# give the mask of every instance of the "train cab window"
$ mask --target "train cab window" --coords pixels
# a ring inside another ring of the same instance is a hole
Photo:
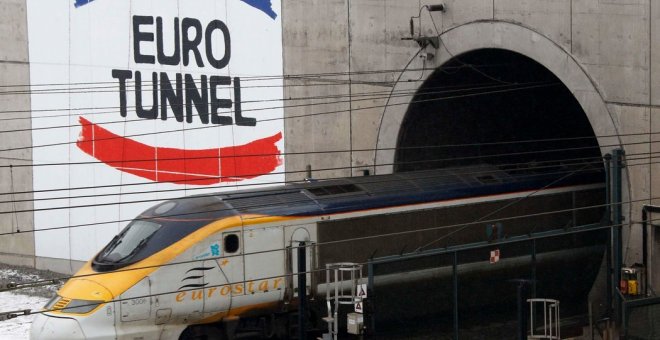
[[[98,255],[96,260],[100,262],[119,263],[130,261],[132,257],[136,255],[140,249],[147,245],[147,241],[161,228],[160,224],[151,221],[143,220],[133,220],[128,226],[105,247]]]
[[[223,240],[225,254],[226,253],[234,253],[238,251],[240,245],[239,238],[237,234],[228,234],[224,236],[224,242]]]

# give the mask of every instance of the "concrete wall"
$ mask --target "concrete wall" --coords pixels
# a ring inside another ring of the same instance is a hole
[[[0,92],[9,92],[0,95],[0,166],[0,233],[9,235],[0,235],[0,262],[29,266],[35,266],[33,230],[32,197],[32,179],[31,124],[29,87],[20,85],[29,85],[29,76],[26,11],[26,0],[2,0],[0,4],[0,62]]]
[[[359,175],[364,170],[387,172],[390,167],[374,167],[393,160],[393,150],[374,151],[377,146],[395,146],[398,126],[387,118],[386,112],[395,106],[406,107],[407,96],[391,98],[386,94],[394,89],[414,91],[429,74],[395,71],[433,65],[440,66],[453,53],[491,46],[523,51],[555,72],[567,83],[585,109],[596,131],[602,135],[621,134],[622,138],[600,138],[603,151],[623,143],[628,156],[626,197],[634,202],[627,216],[628,221],[637,221],[642,203],[660,203],[660,163],[660,158],[647,152],[660,152],[660,4],[650,0],[443,0],[448,9],[445,13],[433,13],[434,26],[427,12],[422,11],[421,30],[426,35],[441,35],[447,47],[434,52],[438,59],[427,65],[415,56],[418,49],[416,43],[400,39],[409,35],[409,18],[418,15],[421,5],[440,2],[421,0],[283,0],[282,8],[285,74],[307,76],[287,78],[285,93],[287,103],[285,129],[287,181],[305,178],[305,169],[310,164],[314,178],[323,178]],[[31,208],[31,167],[20,167],[31,163],[31,149],[0,152],[0,202],[18,200],[16,204],[0,203],[0,233],[31,230],[33,225],[32,213],[10,213]],[[29,84],[26,11],[25,0],[0,0],[0,85]],[[2,149],[31,146],[29,97],[23,94],[3,96],[0,106],[4,118],[16,118],[2,122],[1,130],[18,130],[0,134]],[[34,266],[34,242],[30,232],[11,236],[0,236],[0,261]],[[637,231],[625,234],[633,236],[626,251],[627,262],[635,262],[639,256]],[[42,259],[39,266],[48,266],[48,259]],[[324,98],[296,100],[315,96]],[[635,225],[625,230],[639,230]]]
[[[660,151],[660,41],[660,4],[651,0],[419,0],[399,1],[336,0],[332,1],[284,1],[285,74],[298,74],[328,72],[351,72],[338,79],[344,84],[333,87],[326,86],[321,94],[335,93],[353,96],[351,103],[324,107],[327,111],[343,111],[335,114],[293,118],[302,113],[322,113],[315,107],[286,111],[286,152],[350,151],[318,154],[291,155],[286,158],[287,180],[303,179],[305,166],[311,165],[315,179],[359,173],[361,169],[370,169],[378,173],[390,173],[399,126],[411,96],[357,100],[360,93],[379,90],[414,91],[428,75],[415,71],[369,74],[360,72],[379,70],[413,69],[431,65],[440,66],[453,55],[480,48],[495,47],[513,50],[531,57],[555,73],[574,94],[587,114],[597,135],[603,154],[621,145],[628,155],[624,199],[633,203],[626,206],[626,222],[636,222],[624,227],[624,260],[628,265],[641,260],[641,241],[639,225],[642,204],[660,204],[660,157],[648,153]],[[425,64],[414,56],[418,48],[414,42],[400,40],[409,35],[408,19],[418,15],[421,5],[441,3],[448,5],[445,13],[433,13],[434,25],[427,12],[422,11],[421,33],[430,36],[441,36],[446,47],[429,51],[437,56],[431,64]],[[287,88],[287,96],[320,92],[303,92],[298,88]],[[342,170],[316,171],[328,167]]]

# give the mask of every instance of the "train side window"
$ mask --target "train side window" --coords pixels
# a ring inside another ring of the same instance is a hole
[[[234,253],[238,251],[240,246],[239,238],[237,234],[228,234],[224,236],[224,242],[223,240],[224,247],[224,251],[227,253]]]

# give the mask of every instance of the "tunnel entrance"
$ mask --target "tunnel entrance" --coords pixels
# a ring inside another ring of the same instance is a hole
[[[480,49],[455,57],[431,74],[413,98],[401,126],[397,144],[394,171],[399,172],[479,164],[511,165],[560,163],[581,160],[598,164],[601,158],[600,150],[593,131],[585,113],[569,89],[545,67],[524,55],[500,49]]]
[[[557,184],[570,177],[574,184],[593,184],[604,181],[600,148],[588,117],[572,93],[553,73],[537,62],[519,53],[498,49],[483,49],[472,51],[453,58],[431,74],[414,95],[401,123],[394,160],[394,173],[441,168],[474,166],[477,182],[486,186],[495,181],[480,168],[493,168],[532,177],[541,172],[556,174],[558,179],[547,185]],[[533,265],[504,269],[493,269],[498,278],[483,274],[471,276],[469,272],[459,272],[457,282],[458,297],[460,307],[468,306],[470,299],[477,299],[478,308],[459,312],[461,326],[469,330],[479,330],[480,325],[493,324],[502,329],[515,323],[516,292],[509,282],[534,277],[535,286],[534,297],[557,298],[562,301],[561,317],[575,317],[580,320],[586,320],[588,295],[602,265],[609,231],[597,230],[587,238],[594,242],[590,247],[572,243],[574,239],[553,239],[544,244],[525,244],[531,250],[560,244],[559,260],[542,269],[534,263],[533,275],[529,269]],[[573,196],[572,201],[583,205],[597,217],[592,222],[603,223],[605,194],[603,189],[590,204],[580,197]],[[528,225],[530,232],[538,225],[577,226],[583,223],[551,217],[546,221],[533,219]],[[569,268],[576,257],[570,253],[588,249],[593,252],[580,266]],[[513,209],[519,218],[531,213],[519,205],[525,198],[499,209]],[[486,235],[489,226],[476,224],[465,231],[474,235]],[[561,211],[545,203],[540,209],[545,213]],[[491,296],[502,297],[502,301],[495,304],[484,303]],[[509,230],[513,220],[504,220],[498,229]],[[473,218],[478,221],[491,214],[473,212]],[[563,288],[567,277],[574,280],[569,291]],[[578,175],[588,168],[596,170],[584,176]],[[484,287],[469,288],[469,284],[485,283]],[[506,254],[508,250],[498,246],[497,251]],[[491,290],[494,284],[502,284],[499,288]],[[445,287],[451,287],[452,282],[447,281]]]

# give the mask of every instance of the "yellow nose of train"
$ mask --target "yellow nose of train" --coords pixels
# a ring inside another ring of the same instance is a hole
[[[114,319],[114,308],[112,302],[113,297],[110,291],[102,285],[92,279],[80,278],[68,281],[51,301],[44,308],[45,312],[36,316],[30,331],[30,338],[35,340],[48,339],[100,339],[115,338]]]

